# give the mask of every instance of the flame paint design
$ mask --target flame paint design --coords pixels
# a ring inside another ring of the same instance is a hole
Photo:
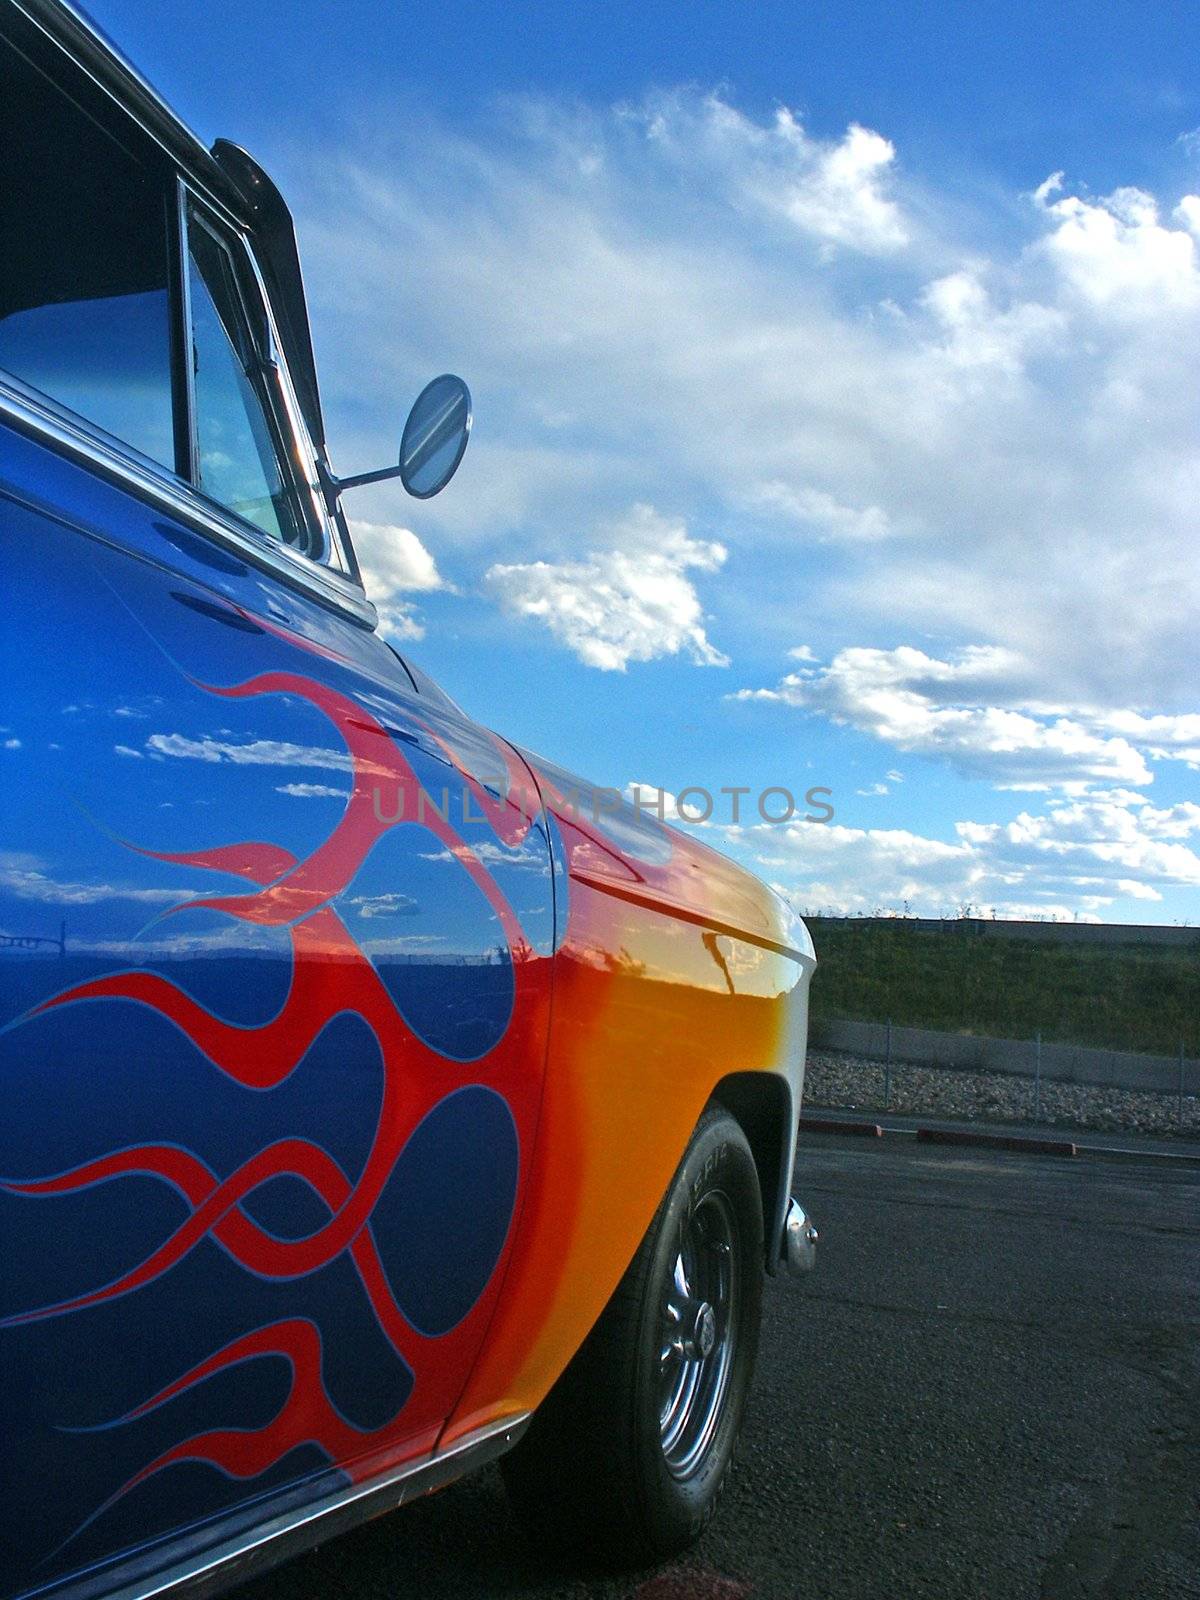
[[[379,1447],[386,1447],[393,1430],[392,1424],[376,1430],[357,1429],[340,1415],[325,1395],[322,1379],[322,1339],[317,1325],[307,1318],[289,1318],[264,1327],[234,1341],[135,1408],[119,1422],[129,1422],[146,1415],[214,1375],[244,1361],[270,1356],[284,1357],[291,1368],[291,1390],[315,1397],[309,1411],[303,1415],[287,1404],[271,1423],[258,1430],[213,1430],[165,1450],[131,1479],[120,1494],[175,1463],[183,1461],[204,1461],[241,1480],[259,1476],[290,1451],[306,1443],[317,1441],[334,1462],[352,1462],[368,1454],[377,1470]]]
[[[370,1027],[382,1054],[383,1084],[376,1128],[363,1167],[353,1181],[320,1145],[295,1137],[279,1138],[223,1178],[196,1154],[164,1142],[115,1151],[53,1176],[0,1184],[9,1193],[48,1198],[135,1175],[155,1177],[183,1197],[189,1212],[169,1236],[112,1282],[11,1316],[1,1326],[14,1326],[75,1312],[136,1291],[162,1277],[208,1238],[248,1271],[280,1281],[311,1273],[348,1252],[380,1329],[413,1374],[413,1391],[391,1423],[371,1432],[352,1427],[336,1410],[323,1383],[320,1330],[306,1318],[284,1319],[235,1340],[109,1426],[128,1424],[235,1364],[270,1356],[286,1358],[292,1374],[288,1397],[271,1423],[259,1429],[213,1431],[184,1440],[140,1469],[88,1521],[140,1484],[179,1461],[205,1462],[239,1478],[258,1477],[300,1444],[314,1443],[353,1480],[379,1468],[379,1450],[410,1438],[410,1414],[426,1423],[449,1413],[490,1307],[486,1286],[458,1325],[435,1337],[414,1328],[396,1299],[370,1227],[372,1213],[409,1140],[426,1115],[461,1087],[484,1080],[511,1105],[531,1096],[545,964],[539,963],[507,899],[474,852],[434,805],[418,805],[420,782],[389,731],[357,702],[303,675],[271,671],[232,687],[197,686],[222,698],[293,695],[317,707],[337,729],[352,758],[353,786],[345,811],[331,834],[304,860],[273,843],[251,842],[180,854],[138,850],[154,859],[242,877],[254,890],[188,900],[174,911],[203,907],[242,921],[288,929],[293,974],[285,1002],[275,1018],[254,1029],[224,1022],[167,978],[136,969],[78,984],[36,1006],[22,1021],[68,1005],[111,998],[143,1004],[175,1024],[224,1076],[249,1089],[270,1089],[286,1080],[333,1017],[352,1011]],[[331,903],[354,879],[370,850],[392,824],[377,817],[372,792],[381,782],[397,786],[405,819],[418,818],[466,870],[501,924],[511,958],[515,992],[511,1020],[501,1040],[480,1060],[460,1064],[432,1050],[405,1022],[380,976]],[[245,1205],[256,1190],[283,1175],[306,1184],[328,1213],[323,1224],[302,1238],[278,1238],[253,1220]],[[500,838],[509,847],[522,843],[542,806],[527,771],[506,748],[510,793],[499,803],[467,773],[444,741],[437,739]],[[505,1243],[487,1281],[494,1286]]]

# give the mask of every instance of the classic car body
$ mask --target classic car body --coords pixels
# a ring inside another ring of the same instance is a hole
[[[168,330],[167,412],[131,440],[72,400],[71,373],[37,382],[21,367],[38,298],[16,268],[0,269],[0,526],[4,547],[0,916],[0,1431],[3,1594],[137,1595],[217,1586],[510,1446],[587,1337],[644,1236],[705,1107],[719,1101],[745,1129],[761,1181],[768,1270],[811,1257],[811,1232],[790,1196],[813,950],[803,927],[768,889],[696,840],[623,806],[478,726],[375,632],[330,470],[289,216],[263,173],[232,146],[206,152],[80,14],[49,0],[5,0],[0,22],[5,67],[88,119],[88,139],[115,142],[165,206],[166,276],[109,288]],[[179,354],[180,319],[202,317],[195,261],[224,250],[261,327],[272,412],[305,503],[306,541],[272,537],[201,484],[196,441],[197,374]],[[6,166],[28,110],[7,78]],[[6,248],[28,224],[6,181]],[[39,249],[84,248],[81,219]]]

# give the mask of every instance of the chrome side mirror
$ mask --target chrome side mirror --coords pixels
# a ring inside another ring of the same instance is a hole
[[[465,452],[472,425],[471,395],[465,382],[455,375],[444,374],[429,382],[414,402],[402,433],[398,465],[340,479],[329,478],[325,492],[331,504],[347,489],[399,477],[407,491],[416,498],[428,499],[440,492],[455,474]]]

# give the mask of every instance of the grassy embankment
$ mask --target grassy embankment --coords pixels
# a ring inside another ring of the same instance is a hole
[[[1187,1055],[1200,1055],[1200,945],[1187,948],[1148,945],[1090,946],[916,931],[911,922],[899,918],[892,922],[817,923],[813,929],[819,963],[812,990],[812,1019],[815,1025],[828,1018],[866,1020],[1005,1038],[1031,1038],[1040,1027],[1044,1041],[1171,1055],[1183,1040]]]

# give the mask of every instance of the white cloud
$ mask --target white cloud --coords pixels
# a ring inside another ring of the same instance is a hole
[[[678,794],[659,786],[631,780],[621,792],[637,816],[661,821],[677,827],[719,829],[722,825],[722,813],[730,810],[730,798],[720,791],[714,795],[701,788],[682,791],[683,805],[681,811]]]
[[[810,525],[821,539],[872,542],[886,538],[894,530],[887,515],[877,504],[859,508],[841,504],[829,493],[808,485],[793,487],[781,482],[763,484],[753,495],[753,502],[759,506],[780,512],[802,524]]]
[[[875,131],[852,123],[840,143],[820,150],[810,172],[789,188],[782,203],[786,214],[799,225],[832,242],[868,251],[890,251],[908,243],[908,231],[897,205],[882,192],[885,175],[896,157],[893,144]],[[791,114],[784,109],[776,116],[778,133],[794,150],[808,152],[813,146]]]
[[[1022,371],[1027,358],[1041,347],[1048,347],[1061,336],[1067,321],[1061,311],[1033,302],[1018,302],[999,312],[977,273],[972,270],[960,270],[930,282],[920,298],[943,332],[941,348],[951,366],[963,369],[990,369],[1016,375]]]
[[[355,519],[350,522],[355,551],[368,597],[376,604],[382,632],[406,641],[424,637],[424,628],[411,604],[399,597],[407,593],[436,591],[444,586],[433,556],[411,529],[397,525],[377,523]]]
[[[1062,191],[1063,173],[1055,173],[1036,190],[1034,200],[1056,224],[1041,246],[1068,286],[1090,304],[1119,317],[1160,314],[1165,305],[1194,309],[1200,302],[1200,272],[1188,219],[1200,203],[1195,196],[1184,197],[1178,208],[1184,229],[1163,227],[1155,197],[1135,187],[1121,187],[1102,200],[1089,202],[1073,195],[1051,198]]]
[[[781,701],[853,727],[905,752],[943,760],[967,774],[989,778],[1000,787],[1040,787],[1098,782],[1138,785],[1152,781],[1144,756],[1124,736],[1100,734],[1079,719],[1028,710],[1036,675],[1016,654],[995,646],[969,646],[948,662],[906,645],[893,650],[853,647],[839,652],[828,666],[807,666],[786,675],[775,689],[741,690],[733,698]]]
[[[276,786],[276,792],[292,797],[307,798],[329,797],[343,800],[347,799],[347,792],[329,785],[314,783],[289,783],[284,785]]]
[[[678,801],[674,793],[660,786],[631,780],[622,791],[625,799],[641,814],[665,820],[676,820],[678,813]]]
[[[964,841],[985,852],[997,867],[1012,865],[1045,873],[1080,873],[1092,879],[1116,878],[1122,885],[1122,892],[1141,898],[1157,898],[1157,885],[1200,886],[1200,856],[1181,840],[1200,833],[1200,806],[1186,804],[1160,811],[1148,806],[1134,810],[1109,801],[1089,797],[1055,805],[1046,815],[1034,816],[1024,812],[1008,824],[959,823],[958,832]]]
[[[883,135],[853,123],[838,141],[811,137],[793,111],[781,106],[770,123],[756,123],[715,92],[703,96],[680,90],[653,95],[643,107],[624,111],[626,116],[644,127],[648,141],[689,172],[700,166],[730,200],[774,214],[826,246],[873,254],[887,254],[900,249],[909,242],[909,224],[887,187],[896,149]]]
[[[609,548],[593,551],[582,561],[491,566],[484,580],[503,606],[513,614],[539,620],[586,664],[605,670],[624,670],[630,661],[645,661],[686,651],[698,665],[727,665],[727,659],[707,640],[703,610],[689,571],[716,572],[727,558],[723,545],[691,538],[682,522],[659,515],[651,506],[637,505],[612,531]]]
[[[729,830],[736,846],[802,908],[850,913],[908,908],[927,915],[948,915],[969,904],[980,914],[1098,917],[1121,898],[1158,903],[1166,890],[1200,887],[1200,805],[1187,803],[1157,811],[1136,794],[1121,799],[1094,795],[1051,802],[1042,814],[1021,813],[1009,824],[958,822],[952,842],[897,829],[866,829],[795,822],[780,826]]]
[[[977,227],[893,159],[884,131],[823,140],[787,113],[756,120],[723,96],[676,89],[619,111],[533,99],[507,106],[477,139],[406,119],[369,127],[369,146],[295,173],[331,411],[379,415],[380,435],[353,441],[366,459],[389,443],[393,395],[451,358],[470,371],[482,425],[452,492],[421,510],[478,567],[573,563],[576,530],[609,521],[635,499],[671,507],[689,527],[714,522],[738,560],[738,590],[714,584],[709,605],[738,606],[782,648],[788,626],[826,624],[825,649],[887,621],[889,645],[927,633],[951,641],[985,639],[1026,657],[1049,700],[1170,710],[1200,673],[1200,569],[1192,554],[1200,465],[1194,398],[1200,322],[1192,195],[1153,198],[1126,188],[1096,200],[1078,185],[1043,185],[1033,205],[1001,205]],[[371,515],[387,522],[387,490]]]
[[[535,99],[506,104],[480,133],[399,117],[365,122],[360,144],[316,168],[302,150],[294,174],[331,418],[344,416],[348,450],[367,459],[392,444],[393,397],[449,363],[470,376],[482,425],[452,492],[422,508],[421,532],[445,535],[465,573],[511,610],[537,618],[582,659],[612,669],[657,655],[779,657],[800,637],[784,680],[745,697],[796,703],[880,739],[885,759],[920,754],[1000,784],[1063,790],[1141,817],[1152,761],[1200,764],[1195,686],[1200,680],[1200,566],[1194,555],[1200,468],[1194,381],[1200,354],[1200,195],[1121,188],[1097,199],[1082,173],[1044,183],[1034,196],[1003,195],[976,217],[930,187],[879,130],[824,137],[787,112],[755,118],[721,95],[677,88],[618,109]],[[1166,888],[1131,862],[1102,865],[1096,834],[1087,871],[1059,860],[1062,837],[1025,839],[1030,864],[995,889],[1010,908],[1109,902],[1119,881],[1137,899]],[[947,894],[973,894],[971,872],[993,873],[1010,839],[925,841],[917,824],[907,843],[873,834],[863,882],[896,885],[947,873]],[[679,537],[651,606],[617,524],[634,501],[670,508]],[[728,563],[687,558],[718,527]],[[1160,846],[1193,841],[1139,830],[1152,874]],[[403,514],[382,488],[369,513],[381,525]],[[610,529],[580,557],[580,530]],[[420,624],[400,588],[401,626]],[[359,418],[375,412],[381,432],[366,436]],[[837,859],[850,873],[858,843]]]
[[[1188,713],[1173,715],[1156,714],[1150,715],[1131,710],[1113,710],[1091,716],[1092,725],[1117,733],[1144,747],[1153,758],[1182,760],[1195,769],[1200,769],[1200,714]]]
[[[957,903],[973,872],[970,847],[923,837],[904,830],[863,830],[834,823],[818,825],[795,822],[776,827],[747,830],[745,841],[754,863],[803,910],[853,912],[912,906]]]

